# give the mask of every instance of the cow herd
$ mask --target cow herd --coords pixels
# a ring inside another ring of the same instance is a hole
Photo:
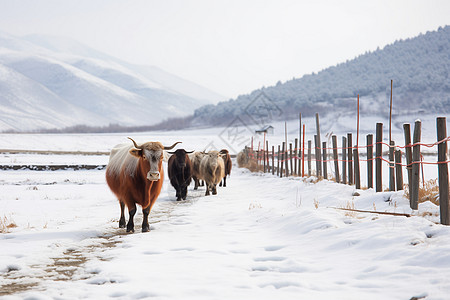
[[[134,216],[136,212],[136,203],[142,207],[143,214],[142,233],[150,230],[148,216],[161,191],[164,177],[163,161],[168,153],[168,175],[171,185],[175,188],[177,201],[185,200],[187,196],[187,189],[193,179],[195,191],[201,183],[205,183],[206,195],[217,194],[217,185],[226,187],[226,178],[231,172],[232,164],[229,152],[225,149],[218,151],[201,152],[187,151],[180,149],[170,152],[179,142],[167,147],[158,142],[149,142],[139,145],[129,137],[133,144],[121,144],[114,147],[111,151],[109,161],[106,170],[106,181],[111,190],[116,196],[120,204],[121,212],[119,223],[119,228],[126,228],[126,232],[134,232]],[[126,224],[124,212],[125,204],[129,213],[129,220]]]

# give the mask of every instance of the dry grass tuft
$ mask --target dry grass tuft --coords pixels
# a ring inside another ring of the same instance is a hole
[[[0,233],[5,233],[9,232],[9,229],[14,228],[18,227],[17,226],[11,219],[6,216],[4,216],[0,218]]]
[[[439,190],[438,179],[431,179],[427,181],[426,180],[425,185],[419,186],[419,203],[424,203],[422,202],[430,201],[434,204],[439,206]],[[409,191],[409,187],[406,183],[404,186],[404,193],[405,197],[409,199],[410,197]]]

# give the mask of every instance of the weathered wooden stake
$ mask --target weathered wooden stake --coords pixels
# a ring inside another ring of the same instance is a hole
[[[376,126],[376,150],[375,165],[375,169],[376,177],[375,175],[376,187],[376,192],[382,192],[382,144],[383,124],[381,123],[377,123]]]
[[[284,177],[283,176],[284,169],[286,157],[285,158],[285,153],[286,145],[284,141],[282,144],[281,161],[281,163],[280,178]]]
[[[317,145],[316,159],[318,159],[318,163],[316,164],[317,168],[316,173],[317,177],[321,176],[322,175],[322,171],[320,161],[320,155],[321,157],[320,151],[321,141],[320,132],[319,115],[320,114],[316,113],[316,122],[317,140]]]
[[[373,136],[372,134],[368,134],[366,137],[367,147],[367,162],[368,188],[373,188]]]
[[[275,148],[273,144],[272,149],[272,175],[276,174],[275,173],[275,159],[274,161],[275,155]]]
[[[403,190],[403,183],[402,164],[402,154],[400,150],[395,150],[395,161],[396,179],[396,184],[397,190]]]
[[[447,142],[441,142],[438,146],[438,170],[439,178],[440,216],[440,220],[441,224],[446,225],[450,225],[450,212],[449,189],[448,163],[442,163],[447,161]],[[438,117],[437,120],[437,138],[438,142],[439,142],[447,138],[446,121],[446,117]]]
[[[267,172],[270,173],[269,155],[269,143],[266,139],[266,151],[267,167]]]
[[[314,135],[315,147],[315,151],[316,169],[316,176],[319,177],[322,175],[321,172],[321,162],[320,164],[321,158],[319,157],[321,157],[319,141],[319,139],[317,135]]]
[[[333,152],[333,156],[335,171],[335,178],[337,183],[341,182],[340,181],[339,166],[338,158],[337,139],[336,135],[333,135],[332,138]]]
[[[295,144],[295,146],[293,154],[294,156],[294,165],[293,174],[296,175],[300,175],[298,171],[297,173],[297,164],[299,160],[299,155],[300,151],[298,151],[298,138],[295,138],[294,146]],[[301,165],[299,164],[298,164],[299,166]]]
[[[311,164],[311,158],[312,154],[311,151],[312,145],[312,141],[310,140],[308,140],[308,176],[309,178],[312,174],[311,166],[312,162]]]
[[[262,150],[263,154],[263,172],[266,173],[266,150],[264,149]]]
[[[349,185],[353,185],[354,181],[353,165],[353,161],[352,154],[353,156],[352,145],[352,133],[348,133],[347,136],[347,143],[348,147],[347,151],[348,157],[348,183]]]
[[[395,191],[395,173],[394,154],[395,142],[391,140],[389,144],[390,144],[389,151],[389,190],[391,191]]]
[[[324,179],[327,179],[327,151],[326,147],[327,143],[325,142],[322,143],[323,147],[322,151],[323,157],[323,175]]]
[[[355,179],[355,185],[356,189],[360,189],[361,188],[360,173],[359,156],[359,152],[357,147],[356,146],[353,150],[354,167]]]
[[[346,148],[347,150],[347,140],[345,136],[343,136],[342,141],[342,182],[343,184],[347,184],[347,162],[346,164],[347,153]]]
[[[421,138],[421,121],[419,120],[415,122],[415,125],[413,139],[414,146],[413,147],[412,161],[413,165],[412,166],[412,191],[410,197],[410,205],[411,209],[416,210],[418,209],[419,193],[420,169],[420,145],[419,145]]]
[[[403,124],[405,140],[405,153],[407,166],[408,182],[409,195],[411,195],[412,191],[412,164],[411,166],[412,160],[412,152],[411,139],[411,135],[410,124],[406,123],[404,124]]]
[[[302,144],[302,126],[301,113],[299,113],[299,139],[298,156],[299,158],[302,157],[302,152],[304,155],[304,137],[303,140],[303,147]],[[301,176],[304,172],[302,165],[302,161],[300,158],[298,161],[298,175]],[[303,127],[303,136],[304,134],[304,125]]]
[[[281,155],[280,150],[280,145],[278,145],[278,149],[277,162],[277,176],[281,175],[279,174],[280,172],[279,173],[280,169],[280,159],[281,161],[280,153]]]
[[[292,143],[289,144],[289,148],[290,154],[289,153],[290,165],[290,171],[291,173],[289,174],[293,175],[293,154]]]

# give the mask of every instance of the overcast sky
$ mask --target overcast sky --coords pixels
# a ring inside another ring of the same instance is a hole
[[[263,86],[268,86],[323,69],[395,41],[415,36],[450,24],[450,0],[378,0],[374,1],[354,0],[313,0],[309,1],[271,0],[225,0],[221,1],[207,0],[43,0],[0,0],[0,31],[16,35],[24,35],[34,33],[70,37],[96,49],[133,63],[153,65],[209,88],[229,98],[248,93]]]

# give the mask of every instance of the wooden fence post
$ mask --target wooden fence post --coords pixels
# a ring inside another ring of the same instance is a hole
[[[333,153],[333,157],[335,169],[335,178],[337,183],[341,182],[340,181],[339,166],[338,158],[337,139],[336,135],[333,135],[332,137]]]
[[[297,172],[297,164],[299,160],[299,156],[301,156],[297,153],[299,153],[298,148],[298,138],[295,138],[295,142],[294,157],[294,167],[293,174],[295,175],[299,175],[299,172]]]
[[[285,158],[285,153],[286,145],[284,141],[282,144],[281,161],[281,163],[280,178],[284,177],[283,176],[284,169],[286,157]]]
[[[327,143],[325,142],[322,143],[323,147],[322,153],[323,155],[323,175],[324,179],[328,179],[327,176],[327,151],[326,147]]]
[[[347,143],[348,147],[347,151],[348,159],[348,184],[351,185],[354,183],[353,178],[354,180],[353,167],[353,161],[352,154],[353,156],[352,145],[352,133],[348,133],[347,136]]]
[[[377,123],[376,126],[376,152],[375,165],[375,169],[376,177],[375,175],[376,183],[376,192],[382,192],[382,144],[383,124],[381,123]]]
[[[302,144],[302,128],[301,113],[299,113],[299,142],[298,153],[298,157],[302,157],[302,152],[304,157],[304,150],[305,152],[304,145],[304,137],[303,140],[303,147]],[[304,169],[303,171],[301,166],[302,161],[300,158],[298,161],[298,174],[300,177],[304,173]],[[304,125],[303,128],[303,137],[305,133],[304,132]],[[302,170],[303,172],[302,174]]]
[[[322,175],[321,172],[321,162],[320,164],[321,158],[319,157],[321,157],[319,141],[319,139],[317,135],[314,135],[315,146],[315,150],[316,168],[316,175],[318,178]]]
[[[441,142],[438,146],[438,169],[439,179],[440,213],[440,220],[441,224],[446,225],[450,225],[450,213],[449,190],[448,163],[441,163],[447,161],[447,142]],[[446,117],[438,117],[437,120],[437,138],[439,142],[447,138],[446,121]]]
[[[355,183],[356,189],[361,189],[360,178],[360,173],[359,156],[359,152],[357,147],[356,146],[353,150],[354,167],[355,179]]]
[[[342,182],[343,184],[347,184],[347,174],[346,167],[347,165],[346,160],[347,156],[346,152],[347,146],[347,140],[345,136],[343,136],[342,141]]]
[[[412,164],[413,162],[412,169],[412,192],[410,196],[410,205],[411,209],[416,210],[418,209],[419,186],[420,176],[420,145],[419,145],[421,138],[421,121],[417,120],[415,124],[413,139],[414,147],[413,145]]]
[[[278,149],[277,162],[277,176],[279,176],[280,166],[280,159],[281,161],[280,153],[281,155],[280,150],[280,145],[278,145]]]
[[[294,175],[293,170],[293,154],[292,143],[290,143],[289,147],[290,153],[289,157],[290,161],[290,175]]]
[[[266,151],[265,149],[261,150],[263,151],[263,173],[266,173]]]
[[[403,183],[402,164],[402,154],[400,150],[395,150],[395,157],[396,181],[397,190],[403,190]]]
[[[316,159],[318,159],[318,163],[316,163],[316,167],[317,167],[316,173],[317,177],[321,176],[322,175],[322,171],[320,161],[321,154],[320,153],[321,140],[320,133],[319,115],[320,114],[316,113],[316,122],[317,140],[316,147],[318,148],[316,154]]]
[[[409,195],[411,195],[412,191],[412,164],[411,166],[412,160],[412,156],[411,137],[410,124],[406,123],[404,124],[403,124],[405,140],[405,153],[407,166],[408,182]]]
[[[276,174],[275,173],[275,159],[274,161],[275,155],[275,147],[273,144],[272,149],[272,175]]]
[[[269,143],[270,142],[266,141],[266,151],[267,167],[267,172],[270,173],[269,155]]]
[[[372,134],[368,134],[366,137],[367,147],[367,162],[368,188],[373,188],[373,136]]]
[[[395,191],[395,174],[394,155],[394,148],[395,142],[391,140],[389,144],[390,145],[389,148],[389,190],[391,191]]]
[[[312,152],[311,154],[312,141],[310,140],[308,140],[308,157],[307,155],[308,159],[308,176],[309,178],[312,174],[311,165],[311,160]]]

